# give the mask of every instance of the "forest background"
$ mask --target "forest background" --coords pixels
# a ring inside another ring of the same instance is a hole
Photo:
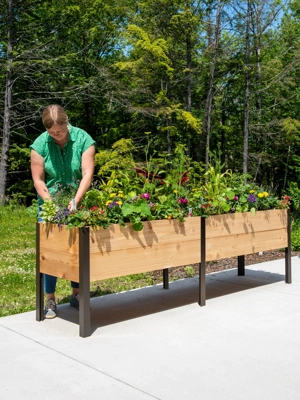
[[[28,206],[36,196],[31,179],[29,159],[29,146],[44,129],[41,122],[41,113],[44,106],[57,102],[67,109],[71,124],[85,129],[97,142],[98,152],[107,152],[119,139],[132,139],[136,159],[144,161],[146,147],[151,154],[163,153],[171,157],[178,143],[185,145],[188,156],[205,169],[209,163],[211,152],[219,152],[224,168],[250,174],[258,184],[281,195],[284,191],[299,200],[300,139],[299,135],[300,75],[300,0],[268,0],[225,1],[217,0],[194,1],[178,0],[61,0],[57,2],[42,0],[9,0],[0,2],[0,131],[1,143],[0,178],[0,205],[8,198],[14,198]]]
[[[168,0],[60,0],[55,2],[46,0],[0,0],[0,206],[0,231],[0,317],[35,309],[35,234],[36,206],[29,207],[36,196],[31,177],[29,146],[44,129],[41,120],[42,109],[48,104],[59,103],[67,110],[71,124],[85,129],[97,142],[97,174],[102,171],[109,175],[111,165],[114,170],[125,164],[129,153],[142,164],[151,157],[165,159],[170,166],[178,145],[182,145],[198,173],[204,173],[212,161],[211,154],[219,156],[224,169],[249,174],[265,191],[291,195],[293,209],[292,246],[294,251],[300,251],[299,186],[300,153],[299,118],[300,93],[300,0],[206,0],[200,1]],[[100,295],[161,282],[161,276],[154,272],[149,274],[139,274],[96,283],[92,290]],[[197,265],[172,270],[172,279],[197,275]],[[69,282],[59,279],[57,301],[69,302]],[[236,264],[231,260],[221,260],[215,265],[210,265],[207,272],[230,268]],[[277,253],[257,256],[252,262],[285,256]]]

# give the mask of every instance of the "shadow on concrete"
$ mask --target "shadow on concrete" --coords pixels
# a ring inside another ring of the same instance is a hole
[[[144,316],[192,304],[198,304],[199,292],[199,279],[197,277],[170,282],[170,289],[164,290],[162,284],[94,298],[91,299],[91,333],[101,327]],[[208,274],[206,277],[206,295],[207,300],[206,307],[209,307],[209,300],[218,297],[225,296],[250,289],[272,284],[285,280],[285,276],[280,274],[261,271],[246,270],[246,276],[237,276],[237,269],[232,269],[221,272]],[[77,310],[67,304],[59,306],[59,313],[57,317],[79,325],[79,314]],[[203,309],[199,305],[199,310]]]

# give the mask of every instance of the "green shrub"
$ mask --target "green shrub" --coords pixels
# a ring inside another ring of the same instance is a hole
[[[297,221],[292,222],[292,231],[291,236],[292,250],[295,251],[300,251],[300,219],[295,220]]]
[[[296,219],[300,218],[300,189],[298,188],[298,184],[295,182],[290,182],[287,190],[287,194],[291,197],[291,212],[294,219]]]

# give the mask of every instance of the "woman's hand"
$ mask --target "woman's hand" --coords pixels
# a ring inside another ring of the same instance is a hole
[[[75,197],[75,201],[76,207],[78,204],[82,199],[84,195],[91,185],[94,171],[94,166],[95,146],[93,145],[85,151],[82,155],[82,159],[81,163],[82,167],[82,179],[81,181]]]
[[[76,210],[77,208],[77,206],[75,198],[73,199],[69,202],[69,203],[67,208],[71,211]]]
[[[51,197],[47,187],[45,183],[45,177],[44,158],[38,154],[35,150],[31,149],[31,169],[34,186],[37,192],[42,199],[43,200],[52,198]]]

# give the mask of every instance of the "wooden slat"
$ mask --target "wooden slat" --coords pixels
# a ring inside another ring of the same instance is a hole
[[[46,243],[47,243],[46,247],[52,249],[56,251],[60,251],[69,253],[74,254],[78,254],[78,232],[77,228],[67,230],[66,226],[58,227],[58,225],[50,224],[40,223],[40,234],[41,246]]]
[[[182,242],[162,244],[149,246],[143,246],[132,248],[128,248],[124,250],[105,252],[99,253],[93,252],[90,257],[91,273],[91,280],[98,280],[156,270],[175,267],[188,264],[200,262],[200,240],[192,240]]]
[[[156,221],[146,222],[142,232],[133,231],[131,227],[125,228],[118,225],[112,225],[108,229],[90,230],[91,239],[90,248],[91,280],[103,279],[137,273],[178,266],[200,261],[200,218],[188,218],[184,224],[176,220]],[[41,272],[71,280],[77,281],[79,276],[78,269],[78,233],[76,229],[66,230],[66,227],[59,228],[55,225],[41,224]]]
[[[55,276],[59,278],[63,278],[75,282],[79,282],[79,269],[76,264],[77,260],[73,262],[69,259],[66,260],[59,256],[59,260],[55,260],[51,255],[46,261],[45,263],[41,263],[41,272],[46,274]]]
[[[263,232],[247,233],[236,235],[229,235],[221,237],[211,237],[206,240],[206,261],[216,260],[224,258],[228,258],[236,256],[250,254],[262,251],[265,251],[287,247],[287,233],[286,229],[275,230]]]
[[[139,232],[134,231],[128,223],[126,228],[119,225],[110,225],[107,229],[91,230],[90,234],[91,240],[91,246],[90,250],[92,254],[111,252],[128,249],[150,247],[157,245],[184,242],[192,240],[200,240],[200,217],[193,218],[187,218],[185,223],[175,220],[165,220],[144,222],[144,229]]]
[[[66,230],[65,226],[60,228],[56,225],[52,224],[48,224],[40,223],[40,272],[74,281],[78,281],[79,277],[78,246],[78,230],[76,229]]]
[[[211,216],[206,219],[206,236],[207,238],[227,236],[229,235],[256,232],[260,232],[273,230],[287,228],[288,219],[287,218],[287,210],[283,209],[284,210],[278,210],[258,211],[255,216],[250,213],[237,213]]]

